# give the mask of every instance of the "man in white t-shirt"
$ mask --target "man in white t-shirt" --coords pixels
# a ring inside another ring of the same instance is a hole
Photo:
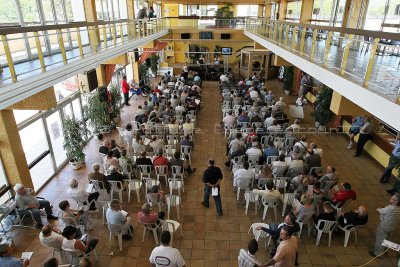
[[[163,231],[160,237],[161,245],[153,249],[149,259],[151,266],[156,267],[185,267],[185,262],[179,250],[170,246],[171,235],[169,231]]]

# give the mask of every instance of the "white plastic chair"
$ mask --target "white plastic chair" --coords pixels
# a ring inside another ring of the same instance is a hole
[[[151,175],[152,165],[138,165],[139,170],[142,181],[145,178],[151,178]]]
[[[184,170],[183,166],[171,166],[172,174],[173,178],[181,179],[182,183],[184,183]]]
[[[283,189],[286,194],[287,185],[290,183],[291,179],[288,177],[277,177],[274,179],[274,183],[278,190],[279,189]]]
[[[323,169],[323,167],[312,167],[309,171],[308,175],[317,174],[319,174]]]
[[[337,227],[343,231],[344,231],[345,235],[344,242],[344,247],[347,247],[349,239],[351,232],[354,232],[355,238],[355,242],[357,247],[357,228],[362,225],[355,226],[350,224],[345,226],[341,226],[340,224],[337,224]]]
[[[236,181],[237,199],[238,202],[240,194],[241,189],[245,190],[249,189],[253,179],[246,178],[240,177],[239,177],[235,179]]]
[[[329,235],[329,241],[328,246],[330,246],[331,241],[331,237],[334,227],[337,222],[335,221],[319,220],[317,225],[315,227],[317,231],[317,234],[316,245],[318,245],[322,235],[322,233],[328,233]],[[324,225],[324,226],[322,230],[319,229],[320,225],[323,221]]]
[[[116,127],[116,128],[118,132],[119,137],[119,141],[124,144],[125,144],[125,137],[124,139],[126,129],[125,129],[121,127]]]
[[[153,188],[152,187],[156,185],[160,187],[160,182],[158,180],[150,178],[145,178],[143,179],[145,186],[145,193],[147,197],[148,191],[149,191]]]
[[[345,213],[345,210],[348,205],[349,205],[352,200],[353,199],[350,199],[346,200],[343,204],[340,202],[333,206],[332,204],[332,208],[334,208],[337,212],[337,217],[338,217]]]
[[[268,208],[273,208],[274,210],[275,222],[277,219],[277,209],[278,199],[276,198],[262,198],[262,203],[264,207],[264,210],[262,219],[265,220],[266,215],[268,210]]]
[[[130,202],[131,196],[131,192],[134,191],[136,192],[137,200],[140,204],[140,189],[142,185],[141,181],[140,180],[130,179],[123,180],[127,186],[128,190],[128,202]]]
[[[312,215],[315,213],[308,213],[303,216],[302,221],[296,220],[299,224],[300,228],[298,235],[299,239],[301,237],[302,229],[304,224],[307,224],[308,228],[308,236],[310,236],[311,225],[311,221],[310,221],[312,217]]]
[[[181,238],[183,238],[183,233],[181,225],[179,222],[173,220],[167,219],[168,220],[164,220],[161,225],[161,229],[164,230],[169,231],[171,234],[171,244],[170,244],[172,247],[173,239],[173,234],[180,228]]]
[[[121,181],[108,181],[110,185],[111,189],[111,198],[113,198],[114,193],[118,193],[120,202],[123,203],[122,190],[123,192],[123,185]]]
[[[169,188],[170,190],[170,194],[172,195],[173,190],[177,190],[178,191],[178,195],[181,196],[181,190],[184,191],[182,179],[173,178],[169,178],[168,181]]]
[[[158,206],[158,211],[161,211],[162,209],[162,198],[160,194],[156,193],[147,193],[146,197],[147,203],[149,203],[152,208],[155,204],[156,205]]]
[[[266,162],[266,164],[270,166],[271,167],[273,162],[278,160],[280,158],[277,156],[268,156]]]
[[[138,222],[142,224],[143,224],[144,228],[142,240],[142,244],[144,241],[145,235],[147,230],[151,231],[153,234],[154,239],[156,244],[159,244],[158,239],[158,229],[160,228],[161,224],[158,224],[144,223],[140,221]]]
[[[267,248],[267,239],[269,236],[269,240],[268,243],[270,242],[271,238],[271,237],[269,234],[262,230],[257,230],[255,229],[259,226],[269,229],[269,225],[264,223],[253,223],[250,227],[248,231],[248,233],[252,232],[253,235],[255,240],[257,241],[261,238],[264,238],[265,240],[265,251]]]
[[[190,165],[191,165],[191,161],[192,147],[190,146],[181,145],[181,155],[183,159],[187,156],[188,156]]]
[[[164,177],[166,186],[168,186],[167,180],[168,178],[168,166],[166,165],[158,165],[160,166],[155,166],[155,170],[157,178],[157,179],[160,183],[161,186],[160,178],[163,177]]]
[[[250,190],[246,190],[244,194],[245,204],[245,214],[249,213],[248,212],[248,208],[250,203],[255,203],[255,214],[257,215],[259,201],[259,197],[261,196],[255,194],[251,191]]]
[[[292,205],[293,201],[295,197],[295,194],[293,193],[284,193],[283,196],[283,201],[282,199],[283,204],[282,211],[282,216],[284,216],[287,205]]]
[[[122,237],[125,233],[126,235],[126,229],[132,237],[132,233],[130,227],[128,227],[124,224],[107,224],[109,231],[109,247],[111,250],[112,242],[112,236],[114,235],[118,237],[118,242],[120,251],[122,251]]]
[[[167,210],[167,216],[168,220],[170,217],[170,213],[171,207],[173,207],[175,206],[177,210],[177,215],[179,220],[180,216],[180,211],[181,197],[178,195],[168,195],[166,196]]]

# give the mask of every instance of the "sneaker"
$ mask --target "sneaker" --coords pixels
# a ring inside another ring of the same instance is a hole
[[[47,218],[49,220],[58,220],[58,217],[55,216],[51,214],[52,215],[48,215]]]

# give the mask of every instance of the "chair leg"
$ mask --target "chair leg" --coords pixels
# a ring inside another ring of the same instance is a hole
[[[158,244],[158,238],[157,233],[157,229],[154,229],[152,230],[153,234],[156,244]]]
[[[182,225],[180,228],[181,236],[181,238],[183,238],[183,234]]]
[[[249,203],[249,198],[246,200],[245,213],[247,216]]]
[[[355,241],[357,247],[357,241],[358,243],[357,238],[357,230],[355,227],[354,231],[355,235]]]
[[[316,245],[318,245],[322,234],[322,231],[318,230],[317,229],[317,234]]]
[[[143,235],[142,240],[142,244],[144,241],[144,239],[146,231],[146,227],[144,227]]]
[[[176,204],[177,214],[178,215],[178,219],[180,219],[180,205],[178,204]]]
[[[122,196],[122,190],[120,190],[119,193],[120,202],[123,203]]]
[[[122,234],[120,234],[118,235],[118,239],[119,247],[120,251],[122,251]]]
[[[329,241],[328,245],[330,248],[331,239],[332,231],[330,231],[329,234]]]
[[[348,231],[345,231],[344,248],[345,246],[346,248],[349,240],[350,234],[352,232]]]
[[[237,189],[237,202],[239,199],[240,191],[240,187],[236,187]]]
[[[138,202],[139,204],[140,202],[140,190],[138,189],[136,189],[136,194]]]
[[[286,209],[287,203],[288,202],[285,202],[283,204],[282,211],[282,215],[283,217]]]
[[[128,202],[130,202],[131,196],[131,190],[129,187],[128,192]]]
[[[300,226],[300,228],[298,236],[300,239],[301,235],[303,226],[303,223],[301,223]]]
[[[109,247],[111,250],[112,244],[112,234],[110,231],[109,238]]]
[[[267,213],[268,207],[264,207],[264,210],[262,219],[265,220],[266,215]]]

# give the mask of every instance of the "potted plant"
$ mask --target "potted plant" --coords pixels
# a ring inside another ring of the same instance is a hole
[[[139,79],[143,79],[143,78],[148,76],[148,74],[149,66],[145,63],[141,64],[139,66]]]
[[[63,122],[63,129],[64,141],[63,146],[66,152],[69,162],[74,170],[79,169],[84,163],[85,159],[85,155],[83,151],[83,146],[85,145],[85,141],[83,137],[86,133],[85,129],[82,122],[70,118],[66,118]]]
[[[233,20],[231,24],[231,18],[232,20],[234,16],[234,12],[231,10],[232,4],[233,3],[228,2],[224,2],[225,5],[222,7],[218,8],[216,12],[215,11],[216,22],[216,26],[235,26]]]
[[[326,126],[334,116],[334,114],[330,109],[331,102],[333,90],[327,86],[323,85],[321,90],[317,94],[315,102],[314,101],[315,110],[313,114],[315,117],[316,124],[315,125],[318,129],[320,131],[324,131],[326,130]]]
[[[285,92],[285,95],[290,95],[291,92],[293,87],[294,74],[294,70],[293,66],[287,66],[289,67],[284,67],[283,80],[283,88]]]
[[[109,106],[107,101],[100,101],[100,97],[98,92],[94,91],[86,96],[87,104],[84,108],[84,113],[85,121],[88,121],[89,125],[94,128],[94,134],[98,133],[103,132],[102,130],[106,125],[107,127],[110,125],[111,121],[109,110]]]
[[[154,54],[151,56],[150,57],[150,67],[152,72],[152,76],[155,77],[157,76],[158,64],[158,62],[160,58],[158,55]]]
[[[119,120],[121,111],[122,111],[121,101],[122,101],[121,91],[119,86],[111,85],[110,88],[111,100],[110,104],[111,110],[111,116],[115,124],[117,124]]]

